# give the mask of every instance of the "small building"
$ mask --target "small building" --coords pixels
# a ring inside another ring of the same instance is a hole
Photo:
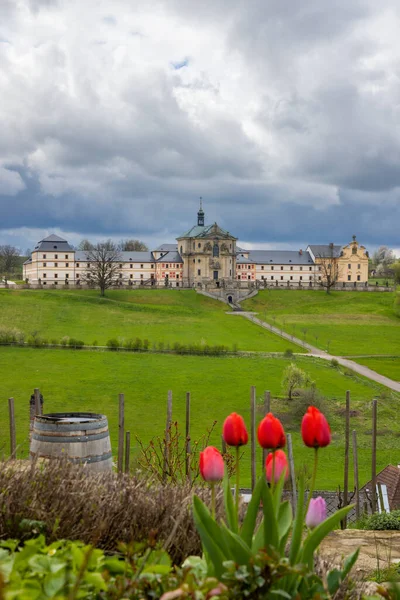
[[[376,475],[376,482],[386,486],[390,511],[400,509],[400,466],[388,465]],[[372,479],[359,490],[367,493],[368,497],[372,498]]]

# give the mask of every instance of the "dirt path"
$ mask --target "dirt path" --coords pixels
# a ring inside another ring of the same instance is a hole
[[[236,316],[241,316],[279,336],[304,348],[309,351],[309,355],[324,359],[329,361],[333,359],[337,360],[340,365],[350,369],[355,372],[395,391],[400,393],[400,383],[382,375],[365,366],[359,364],[349,359],[332,355],[301,340],[289,334],[282,331],[278,328],[267,323],[256,317],[254,313],[242,311],[231,313],[226,313]]]

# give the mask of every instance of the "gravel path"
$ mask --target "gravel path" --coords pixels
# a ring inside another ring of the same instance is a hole
[[[282,331],[278,328],[267,323],[256,317],[254,313],[242,311],[231,313],[226,313],[237,316],[241,316],[279,336],[304,348],[309,351],[309,355],[328,360],[336,359],[340,365],[346,367],[359,374],[368,378],[397,392],[400,392],[400,382],[397,382],[374,371],[347,358],[332,355],[301,340],[293,336]]]

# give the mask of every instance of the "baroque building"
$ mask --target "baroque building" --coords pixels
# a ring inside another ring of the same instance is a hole
[[[118,260],[120,285],[162,286],[206,289],[210,287],[236,288],[261,287],[318,286],[330,270],[334,270],[338,285],[366,285],[368,281],[368,254],[364,246],[359,245],[354,235],[352,242],[343,246],[331,244],[323,245],[310,245],[304,250],[292,251],[270,250],[246,250],[237,246],[237,238],[217,224],[206,225],[204,212],[200,203],[196,224],[188,231],[178,237],[176,244],[163,244],[154,250],[143,252],[120,252]],[[76,250],[65,240],[56,235],[50,235],[38,243],[23,267],[23,276],[27,283],[46,285],[80,285],[89,266],[87,252]]]

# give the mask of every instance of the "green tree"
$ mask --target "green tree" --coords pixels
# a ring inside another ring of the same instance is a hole
[[[296,389],[311,387],[315,385],[314,381],[310,377],[307,373],[298,367],[295,363],[291,363],[285,370],[283,374],[282,385],[283,390],[287,396],[289,400],[292,400],[293,394]]]
[[[391,265],[390,268],[393,273],[394,281],[396,284],[400,284],[400,260]]]

